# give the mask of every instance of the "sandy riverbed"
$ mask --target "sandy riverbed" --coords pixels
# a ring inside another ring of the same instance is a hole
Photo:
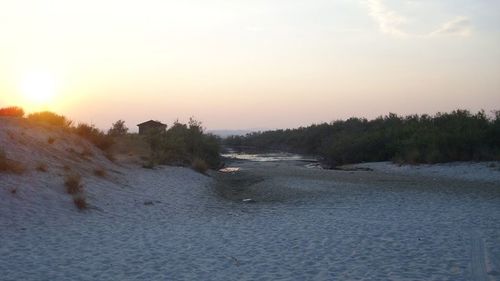
[[[232,164],[242,167],[239,172],[232,174],[213,173],[208,177],[184,168],[166,167],[150,170],[125,165],[114,169],[121,177],[121,181],[101,181],[89,178],[85,185],[92,208],[84,212],[77,211],[68,199],[50,187],[60,184],[60,179],[27,176],[23,179],[0,174],[0,270],[3,280],[497,280],[500,276],[500,182],[495,180],[459,179],[450,177],[385,170],[363,171],[330,171],[304,168],[300,162],[274,162],[260,163],[241,161]],[[10,195],[9,187],[15,184],[19,191]],[[256,203],[241,203],[246,198],[254,199]]]

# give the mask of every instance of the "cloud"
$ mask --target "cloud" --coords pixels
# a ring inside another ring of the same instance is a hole
[[[399,37],[405,37],[409,35],[401,29],[401,25],[405,23],[407,20],[396,12],[389,9],[383,4],[381,0],[367,0],[365,2],[370,12],[370,16],[377,22],[381,31],[385,33]]]
[[[472,25],[470,21],[467,17],[459,16],[447,22],[443,23],[440,27],[433,31],[425,34],[414,34],[404,31],[402,27],[408,20],[408,19],[387,7],[382,0],[365,0],[364,2],[368,8],[370,15],[378,25],[381,32],[397,37],[403,38],[412,37],[418,37],[423,38],[443,36],[457,36],[464,37],[469,36],[472,30]]]
[[[440,27],[434,31],[428,34],[430,36],[456,36],[465,37],[470,35],[472,28],[471,22],[468,18],[464,17],[457,17],[450,21],[445,23]]]

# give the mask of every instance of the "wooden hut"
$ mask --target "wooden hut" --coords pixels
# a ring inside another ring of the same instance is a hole
[[[141,135],[159,132],[159,133],[164,132],[166,131],[167,125],[160,122],[158,121],[150,120],[145,122],[144,122],[137,125],[139,128],[139,134]]]

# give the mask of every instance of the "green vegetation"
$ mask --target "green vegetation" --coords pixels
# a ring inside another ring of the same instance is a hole
[[[201,123],[191,118],[188,124],[183,124],[177,121],[164,133],[156,133],[152,134],[147,137],[151,150],[150,163],[145,164],[145,167],[151,167],[155,164],[164,164],[188,166],[198,167],[202,167],[201,160],[207,168],[217,168],[220,164],[220,151],[219,140],[213,135],[204,133]]]
[[[108,131],[108,135],[115,136],[122,136],[127,134],[128,130],[128,129],[125,125],[125,121],[121,120],[119,120],[114,123],[113,123],[111,128]]]
[[[78,135],[88,140],[101,150],[105,151],[109,150],[114,143],[113,139],[102,131],[97,128],[93,125],[89,125],[84,123],[79,123],[75,128],[73,128],[74,132]]]
[[[56,114],[52,112],[48,111],[44,111],[42,112],[38,112],[30,114],[27,117],[28,120],[37,123],[42,123],[64,128],[68,128],[72,126],[72,121],[67,119],[65,116]]]
[[[30,114],[27,116],[27,120],[34,123],[50,125],[73,131],[78,135],[88,140],[102,150],[107,151],[114,143],[112,138],[94,126],[83,123],[79,123],[76,127],[72,126],[73,122],[64,116],[48,111],[43,111]],[[0,115],[5,114],[4,116],[8,116],[15,115],[21,117],[24,115],[23,109],[18,107],[9,107],[0,109]],[[120,132],[127,131],[123,121],[120,120],[113,125],[113,127]],[[51,144],[56,140],[50,136],[47,143]]]
[[[187,124],[183,124],[177,121],[169,129],[164,132],[153,132],[145,138],[146,142],[150,149],[151,153],[148,163],[144,164],[144,167],[152,168],[157,164],[163,164],[189,166],[198,171],[204,173],[207,169],[220,167],[220,141],[216,136],[204,133],[201,122],[195,120],[191,118]],[[82,123],[74,126],[72,121],[63,116],[47,111],[28,114],[27,120],[34,123],[45,124],[62,128],[79,136],[86,139],[103,151],[108,159],[114,161],[111,148],[115,143],[115,139],[122,140],[129,137],[127,134],[128,130],[123,120],[119,120],[113,123],[107,134],[93,125]],[[128,151],[127,153],[133,155],[134,151],[142,151],[140,144],[134,148],[129,147],[121,148]],[[81,154],[82,157],[92,156],[91,150],[87,148]],[[50,144],[54,143],[55,138],[49,137],[47,141]],[[14,108],[16,110],[24,115],[24,111],[20,108]],[[136,137],[140,137],[140,141],[145,142],[141,135]],[[138,144],[137,139],[132,143]],[[8,109],[1,109],[7,113]]]
[[[351,163],[374,161],[392,161],[408,163],[432,163],[460,161],[500,160],[500,111],[494,112],[494,117],[488,117],[483,110],[473,115],[468,110],[457,110],[450,113],[439,113],[433,116],[427,115],[417,115],[399,116],[392,114],[372,120],[361,118],[353,118],[294,129],[270,131],[249,134],[243,137],[234,136],[226,139],[225,144],[231,146],[249,146],[261,149],[276,149],[316,155],[320,156],[327,165],[333,166]]]
[[[192,161],[192,169],[200,173],[204,174],[209,168],[208,164],[205,161],[197,158]]]

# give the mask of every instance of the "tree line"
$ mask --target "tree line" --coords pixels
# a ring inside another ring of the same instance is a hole
[[[467,110],[456,110],[449,113],[445,113],[399,116],[393,113],[370,120],[355,117],[345,120],[341,120],[292,129],[267,131],[251,133],[244,136],[232,136],[225,139],[224,144],[230,146],[247,146],[259,149],[270,149],[317,155],[326,164],[332,167],[343,164],[376,161],[392,161],[406,163],[438,163],[456,161],[473,161],[500,160],[500,111],[494,111],[492,116],[488,116],[483,110],[474,114]]]

